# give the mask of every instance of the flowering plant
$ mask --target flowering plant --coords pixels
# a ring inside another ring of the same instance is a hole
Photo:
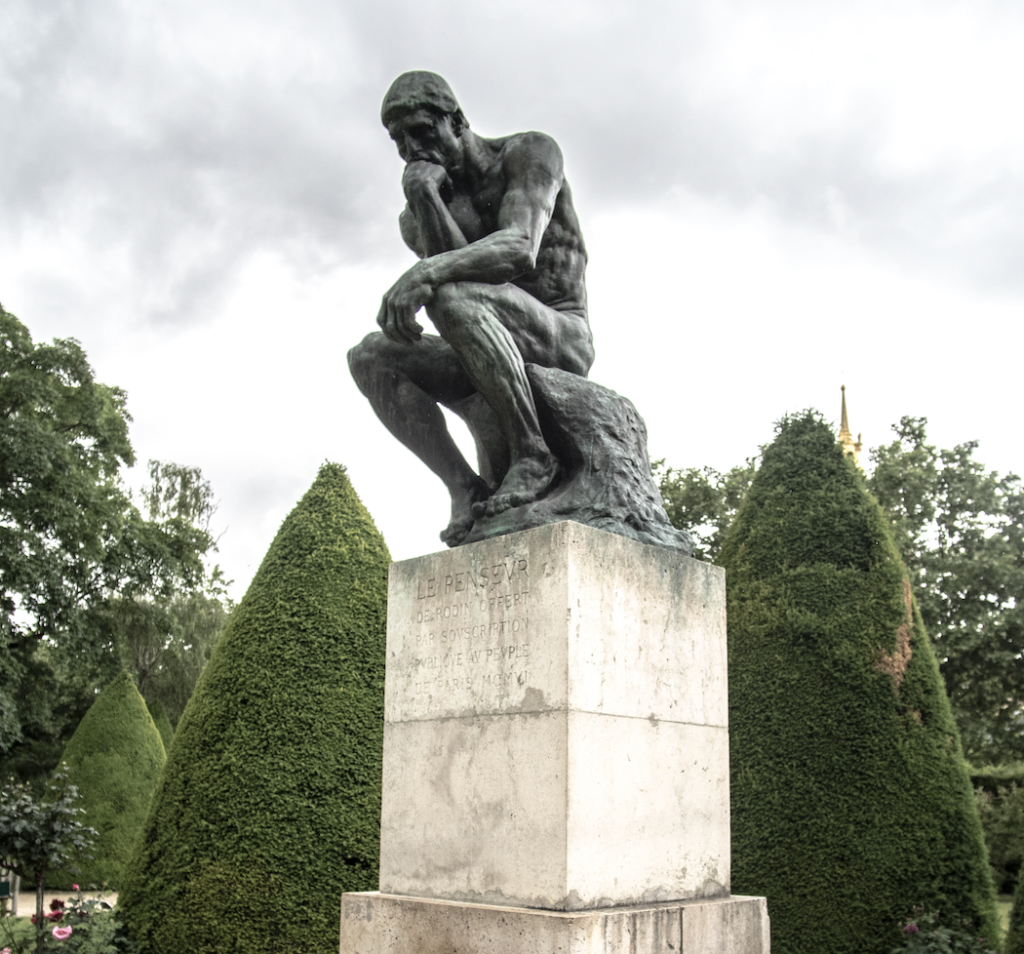
[[[940,925],[938,913],[926,912],[920,907],[914,907],[914,916],[899,925],[903,936],[901,945],[893,949],[892,954],[957,954],[996,954],[983,937],[979,937],[971,928],[969,922],[961,921],[957,929],[953,929]]]
[[[135,947],[124,935],[116,914],[110,904],[97,897],[86,898],[78,885],[72,885],[77,893],[66,901],[56,899],[50,903],[50,912],[43,917],[45,922],[56,922],[51,931],[42,936],[42,947],[38,947],[38,937],[31,940],[14,936],[5,922],[2,927],[8,932],[7,947],[0,949],[0,954],[31,954],[41,951],[47,954],[133,954]],[[31,923],[37,923],[34,915]]]
[[[0,785],[0,860],[5,868],[25,879],[36,882],[35,953],[44,954],[51,937],[47,930],[47,922],[59,921],[62,917],[52,905],[49,915],[43,912],[43,895],[47,874],[67,868],[87,852],[98,832],[80,822],[84,812],[77,804],[78,798],[77,788],[69,782],[69,769],[63,764],[53,775],[43,798],[37,798],[27,786],[11,782]],[[20,950],[12,943],[12,950]]]
[[[50,904],[50,912],[44,915],[44,920],[56,922],[60,921],[63,917],[64,912],[65,902],[58,899],[53,899]],[[32,914],[30,920],[32,925],[37,925],[37,914]]]

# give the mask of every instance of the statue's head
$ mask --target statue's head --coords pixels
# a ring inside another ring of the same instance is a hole
[[[381,109],[381,120],[386,127],[404,115],[420,109],[427,109],[441,116],[451,116],[456,133],[461,132],[468,124],[448,83],[438,74],[427,71],[410,71],[400,75],[391,85],[384,98]]]

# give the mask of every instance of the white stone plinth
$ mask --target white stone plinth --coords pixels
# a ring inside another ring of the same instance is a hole
[[[380,887],[385,894],[564,911],[729,896],[730,851],[724,570],[654,547],[568,521],[394,564],[389,585]]]
[[[769,922],[764,898],[742,897],[573,912],[560,912],[404,897],[373,892],[343,894],[341,920],[341,954],[554,954],[770,954]]]

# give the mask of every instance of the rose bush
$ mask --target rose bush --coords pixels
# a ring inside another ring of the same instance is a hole
[[[132,954],[137,950],[124,934],[117,914],[110,905],[99,897],[86,898],[78,885],[74,885],[77,894],[66,901],[55,899],[50,904],[50,912],[43,917],[47,921],[56,922],[50,933],[43,935],[42,951],[46,954]],[[0,950],[0,954],[36,954],[36,940],[14,936],[7,919],[0,919],[0,927],[6,934],[5,947]],[[34,915],[31,920],[34,924],[36,919]]]
[[[962,921],[956,930],[941,925],[938,913],[926,912],[920,907],[914,907],[914,917],[901,923],[903,938],[901,945],[892,950],[892,954],[996,954],[984,939],[971,929],[971,924]]]

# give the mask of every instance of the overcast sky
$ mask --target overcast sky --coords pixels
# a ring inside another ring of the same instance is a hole
[[[534,128],[553,134],[562,147],[589,251],[588,288],[598,358],[590,377],[631,398],[648,423],[651,454],[677,466],[729,467],[756,453],[783,414],[810,406],[837,420],[841,384],[846,384],[852,426],[870,447],[890,440],[890,426],[904,414],[928,416],[930,437],[942,446],[978,439],[980,460],[1001,471],[1024,472],[1019,420],[1024,272],[1024,5],[1006,2],[554,0],[488,3],[453,0],[174,0],[2,0],[0,21],[0,300],[39,340],[71,336],[82,342],[100,381],[127,389],[137,456],[200,466],[219,497],[220,560],[240,597],[282,520],[327,460],[343,462],[397,559],[434,551],[448,512],[443,489],[422,465],[388,436],[348,377],[344,352],[371,329],[382,293],[413,260],[398,236],[401,163],[377,116],[389,81],[407,69],[434,69],[449,79],[475,132],[487,136]]]

